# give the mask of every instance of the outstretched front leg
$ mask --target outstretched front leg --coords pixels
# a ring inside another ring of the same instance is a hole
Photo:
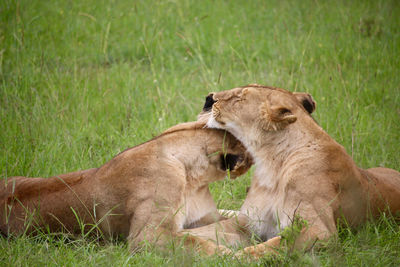
[[[270,255],[277,254],[280,246],[281,240],[281,236],[277,236],[270,239],[265,242],[252,246],[245,247],[245,248],[235,253],[236,258],[237,257],[250,256],[257,259],[265,255]]]
[[[175,242],[182,244],[184,248],[195,249],[201,253],[208,255],[221,254],[232,254],[232,251],[225,246],[217,244],[213,242],[191,234],[183,232],[179,232],[162,223],[158,226],[154,226],[154,224],[150,223],[138,230],[137,222],[131,225],[131,229],[128,238],[129,248],[131,252],[135,252],[142,248],[145,242],[155,245],[160,248],[163,249]]]
[[[190,236],[198,238],[197,240],[204,240],[209,241],[204,244],[214,244],[216,248],[222,248],[222,253],[226,253],[226,246],[245,246],[250,244],[251,239],[251,235],[248,229],[248,223],[249,221],[247,216],[241,214],[241,215],[234,217],[201,227],[197,228],[183,230],[179,233],[186,234]]]
[[[176,237],[182,240],[185,248],[194,248],[201,253],[203,253],[210,256],[216,254],[220,255],[233,254],[233,252],[227,247],[223,245],[216,244],[216,243],[210,240],[207,240],[197,236],[192,235],[188,233],[178,232],[180,233],[176,233]]]

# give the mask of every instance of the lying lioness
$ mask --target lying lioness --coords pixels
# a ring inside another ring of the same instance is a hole
[[[250,189],[238,217],[189,231],[204,238],[221,239],[231,245],[239,241],[244,244],[252,232],[267,242],[245,248],[244,251],[258,257],[268,251],[273,252],[273,248],[281,245],[281,238],[278,233],[291,225],[292,221],[301,220],[300,231],[294,243],[294,247],[299,248],[310,246],[317,239],[325,239],[337,233],[336,224],[340,218],[344,218],[350,226],[356,226],[366,221],[369,215],[375,217],[387,208],[394,214],[400,210],[400,173],[394,170],[380,167],[365,170],[358,168],[342,146],[333,140],[312,118],[306,108],[314,107],[312,100],[306,105],[299,103],[298,95],[282,89],[258,85],[247,86],[210,94],[207,98],[201,120],[207,120],[207,127],[225,129],[241,141],[251,154],[255,162],[255,172]]]
[[[86,225],[85,232],[90,231],[97,226],[106,237],[123,235],[128,238],[131,249],[135,249],[145,240],[162,245],[181,229],[204,225],[223,219],[218,212],[208,187],[210,182],[223,179],[230,169],[230,177],[234,178],[246,172],[253,163],[240,142],[228,133],[222,130],[204,128],[204,123],[195,122],[180,124],[169,129],[159,136],[147,142],[124,151],[101,167],[47,178],[13,177],[0,181],[0,230],[4,235],[17,234],[47,228],[51,231],[67,231],[71,233],[81,233],[82,225]]]

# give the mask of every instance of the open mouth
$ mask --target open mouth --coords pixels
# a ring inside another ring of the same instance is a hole
[[[242,155],[238,155],[229,153],[225,154],[221,154],[220,157],[221,165],[221,169],[228,172],[228,177],[231,179],[235,179],[242,174],[237,172],[244,162],[244,158]]]

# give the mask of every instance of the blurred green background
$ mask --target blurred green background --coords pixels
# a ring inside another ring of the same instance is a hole
[[[305,91],[312,94],[317,103],[315,118],[330,135],[343,145],[361,167],[385,166],[400,170],[400,1],[236,1],[195,1],[191,0],[169,1],[38,1],[1,0],[0,5],[0,174],[2,178],[17,175],[45,177],[71,171],[100,166],[122,150],[145,141],[178,123],[196,119],[208,92],[223,90],[251,83],[271,85],[294,91]],[[132,256],[126,251],[124,243],[98,244],[83,240],[77,246],[43,238],[38,240],[25,237],[14,240],[2,239],[0,243],[0,260],[6,265],[53,264],[57,265],[94,264],[196,265],[209,264],[229,265],[242,263],[228,259],[205,259],[201,257],[173,254],[165,256],[151,250]],[[400,237],[398,224],[382,220],[389,225],[372,224],[355,233],[347,229],[334,248],[295,257],[291,255],[275,264],[306,263],[330,265],[336,262],[343,264],[399,265]],[[211,185],[218,207],[234,209],[241,207],[252,172],[234,182],[227,180]],[[388,227],[394,229],[386,235]]]

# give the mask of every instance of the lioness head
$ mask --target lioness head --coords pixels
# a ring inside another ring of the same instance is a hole
[[[198,132],[197,140],[204,140],[204,142],[200,142],[204,145],[204,151],[202,148],[201,152],[196,151],[197,158],[197,162],[202,160],[204,156],[209,164],[204,175],[204,179],[212,179],[207,182],[211,182],[216,179],[218,180],[223,178],[227,172],[232,180],[245,173],[252,165],[253,161],[251,156],[241,142],[228,132],[220,129],[207,129],[205,122],[199,121],[191,122],[181,123],[170,128],[164,131],[162,135],[165,135],[181,131],[194,130]]]
[[[266,131],[278,131],[283,129],[295,122],[299,116],[309,116],[315,109],[316,103],[308,93],[293,93],[283,89],[253,84],[246,86],[209,94],[206,98],[202,113],[199,116],[199,120],[206,122],[208,127],[223,129],[227,130],[240,139],[247,132],[252,132],[253,136],[261,134]]]

